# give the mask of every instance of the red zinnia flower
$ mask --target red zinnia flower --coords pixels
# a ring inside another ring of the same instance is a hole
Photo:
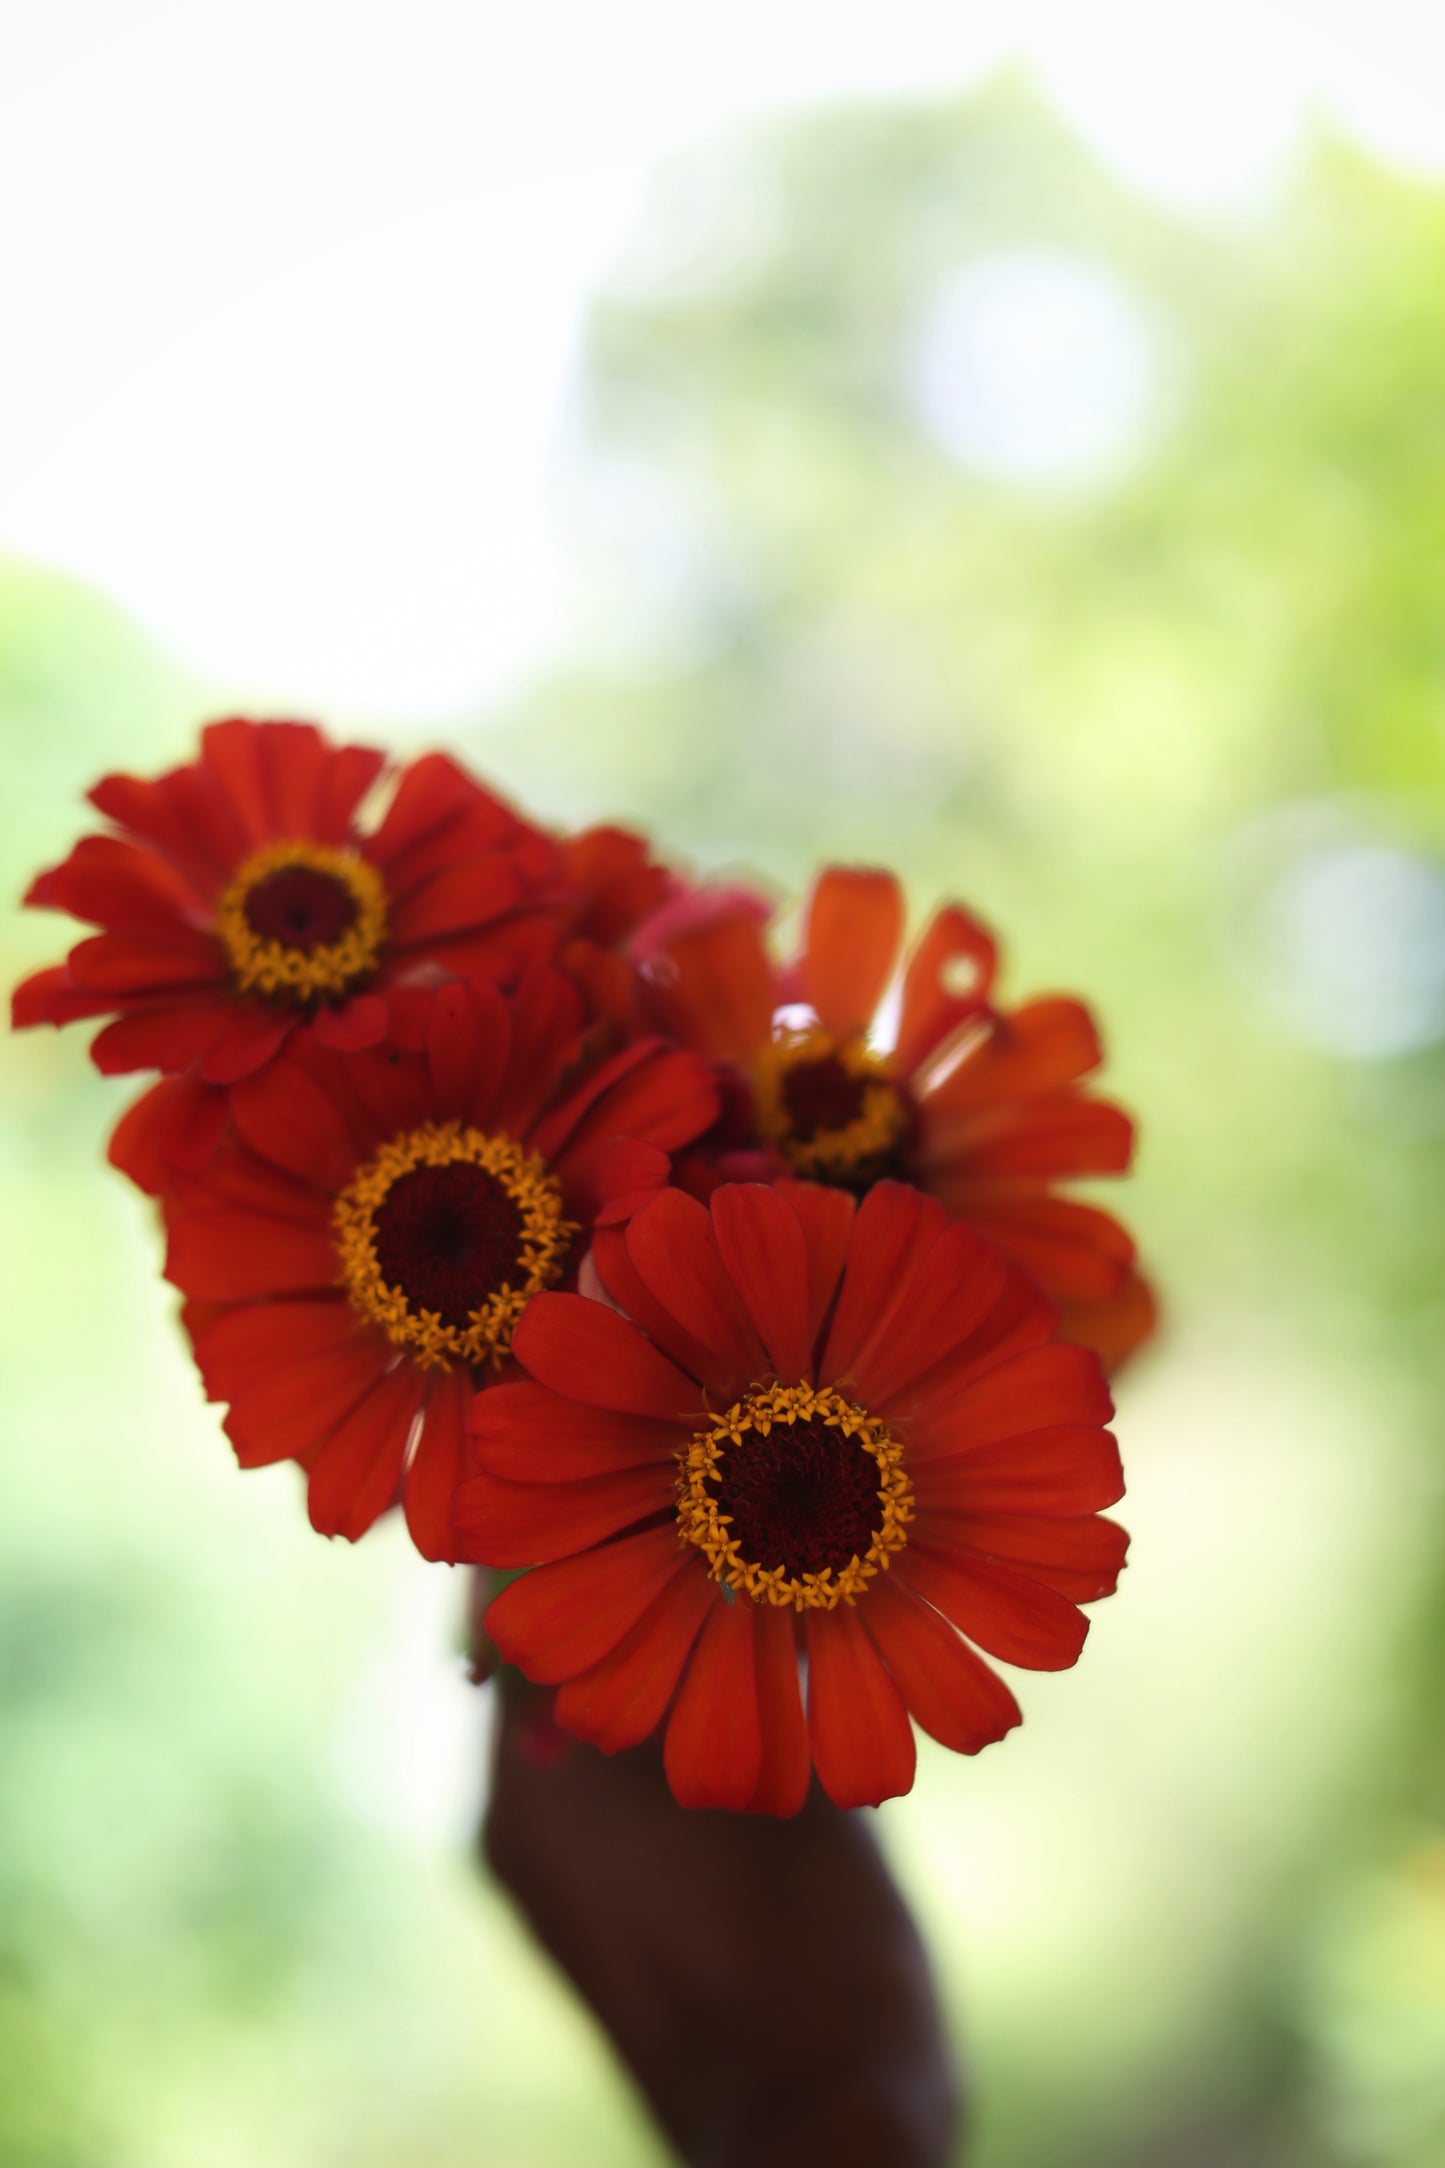
[[[428,1558],[452,1556],[448,1512],[461,1467],[465,1416],[473,1390],[500,1366],[531,1295],[569,1275],[582,1231],[611,1191],[642,1192],[666,1178],[666,1151],[693,1139],[716,1115],[716,1091],[703,1061],[650,1040],[636,1043],[578,1080],[573,1071],[583,1008],[575,987],[550,967],[535,966],[510,1001],[483,978],[391,993],[392,1031],[387,1044],[341,1058],[306,1035],[229,1095],[234,1125],[201,1177],[179,1178],[167,1193],[168,1276],[190,1300],[184,1316],[209,1398],[231,1402],[225,1426],[244,1467],[294,1458],[308,1471],[310,1519],[320,1532],[357,1539],[401,1494],[413,1538]]]
[[[913,1182],[1017,1258],[1061,1310],[1063,1332],[1115,1364],[1147,1338],[1154,1325],[1153,1297],[1135,1267],[1133,1240],[1111,1215],[1057,1192],[1063,1181],[1127,1170],[1134,1142],[1130,1117],[1081,1085],[1102,1057],[1090,1012],[1077,999],[1050,996],[1004,1010],[993,1003],[996,945],[980,924],[955,905],[939,911],[903,964],[892,1043],[880,1043],[880,1010],[895,987],[903,944],[904,904],[899,882],[888,872],[833,867],[818,878],[807,907],[801,955],[786,973],[772,965],[755,910],[691,911],[672,933],[654,928],[644,964],[652,1014],[669,1034],[736,1072],[751,1089],[753,1122],[775,1168],[860,1194],[884,1175]]]
[[[968,1644],[1025,1668],[1065,1668],[1077,1658],[1087,1627],[1076,1606],[1113,1590],[1128,1541],[1096,1512],[1123,1492],[1107,1390],[1092,1352],[1052,1341],[1053,1314],[1004,1255],[915,1189],[884,1181],[865,1198],[789,1181],[719,1187],[707,1207],[673,1188],[642,1204],[625,1228],[600,1231],[595,1262],[617,1309],[579,1296],[544,1295],[528,1308],[514,1351],[533,1381],[499,1386],[473,1408],[476,1473],[459,1488],[456,1517],[467,1555],[498,1567],[534,1567],[490,1604],[486,1624],[502,1655],[556,1692],[557,1721],[610,1752],[639,1742],[666,1718],[665,1767],[681,1803],[790,1814],[803,1803],[811,1766],[839,1806],[874,1803],[910,1788],[915,1760],[909,1715],[944,1744],[971,1754],[1020,1721],[1013,1694]],[[808,1662],[806,1719],[798,1685],[798,1654]]]
[[[198,1083],[228,1085],[269,1061],[301,1025],[327,1044],[350,1051],[381,1040],[387,1009],[377,990],[427,964],[448,973],[513,971],[553,933],[533,908],[562,889],[560,850],[438,753],[406,765],[380,824],[363,827],[357,810],[387,764],[382,753],[358,746],[333,746],[310,724],[232,719],[206,728],[199,759],[151,781],[109,775],[89,795],[114,829],[82,840],[62,864],[38,876],[25,901],[68,912],[103,929],[16,989],[13,1021],[22,1026],[118,1013],[94,1041],[92,1056],[105,1074],[153,1067],[172,1075],[195,1069]],[[219,1125],[219,1105],[172,1095],[175,1116]]]

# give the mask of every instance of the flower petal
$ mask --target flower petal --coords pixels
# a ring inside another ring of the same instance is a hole
[[[489,1473],[524,1483],[565,1483],[647,1464],[671,1463],[683,1434],[675,1427],[577,1403],[529,1381],[493,1385],[474,1397],[470,1420],[473,1460]]]
[[[909,959],[904,973],[899,1030],[892,1061],[897,1074],[908,1077],[964,1023],[978,1017],[989,995],[996,968],[996,944],[982,924],[957,906],[947,906],[935,915]]]
[[[1090,1351],[1060,1343],[1052,1343],[1009,1357],[954,1383],[931,1402],[920,1405],[929,1380],[925,1378],[916,1391],[908,1438],[915,1452],[956,1452],[995,1440],[1062,1425],[1101,1425],[1109,1421],[1114,1408],[1097,1359]]]
[[[697,1386],[651,1345],[637,1328],[600,1303],[570,1294],[544,1293],[530,1301],[513,1338],[513,1355],[539,1383],[590,1406],[612,1409],[661,1421],[699,1421],[702,1401]]]
[[[914,1272],[885,1333],[875,1336],[855,1360],[851,1373],[865,1405],[886,1416],[895,1397],[942,1360],[992,1312],[1003,1289],[1007,1267],[1002,1254],[961,1223],[946,1228]]]
[[[1118,1524],[1092,1513],[1081,1517],[1033,1516],[1020,1513],[982,1514],[942,1514],[929,1510],[926,1534],[935,1532],[975,1557],[1014,1568],[1040,1581],[1077,1605],[1114,1594],[1128,1552],[1129,1536]]]
[[[948,1621],[892,1573],[871,1586],[859,1613],[914,1721],[946,1747],[970,1755],[1002,1737],[1023,1720],[1017,1702],[1006,1684],[968,1647]]]
[[[254,1152],[303,1181],[333,1192],[343,1189],[365,1153],[364,1142],[353,1134],[343,1109],[315,1078],[287,1057],[236,1083],[229,1095],[238,1130]]]
[[[717,1591],[684,1674],[666,1733],[664,1762],[670,1787],[682,1807],[746,1809],[759,1781],[762,1751],[752,1604],[745,1602],[726,1603]]]
[[[674,1526],[647,1529],[556,1563],[540,1566],[510,1584],[491,1603],[485,1617],[486,1628],[505,1661],[516,1663],[535,1683],[555,1684],[592,1667],[615,1648],[679,1571],[698,1572],[696,1560],[682,1552]]]
[[[828,1797],[841,1809],[876,1804],[910,1790],[915,1772],[916,1750],[906,1708],[854,1609],[841,1605],[832,1612],[813,1610],[806,1613],[808,1664],[808,1724],[814,1764]]]
[[[149,1195],[159,1195],[180,1171],[196,1174],[207,1164],[219,1143],[228,1119],[228,1099],[222,1088],[207,1086],[194,1073],[164,1078],[147,1089],[119,1119],[107,1147],[107,1160]]]
[[[475,1392],[470,1372],[462,1365],[433,1379],[424,1405],[422,1426],[403,1481],[403,1503],[408,1529],[421,1556],[433,1561],[453,1563],[462,1555],[451,1517],[453,1503],[467,1463],[467,1416]]]
[[[709,1352],[722,1390],[740,1391],[761,1372],[763,1350],[719,1252],[719,1243],[707,1208],[677,1189],[664,1189],[640,1210],[627,1226],[624,1238],[628,1257],[653,1298],[676,1318],[687,1334]]]
[[[828,867],[818,877],[807,906],[799,977],[802,999],[813,1007],[824,1029],[840,1038],[865,1032],[892,977],[903,935],[904,906],[901,888],[893,873],[866,868]]]
[[[321,1534],[357,1541],[397,1499],[412,1429],[426,1391],[425,1373],[405,1360],[384,1376],[360,1401],[309,1461],[308,1510],[313,1527]]]
[[[353,1330],[343,1340],[233,1380],[224,1391],[211,1391],[212,1398],[229,1398],[231,1404],[224,1425],[242,1467],[255,1467],[290,1458],[308,1462],[337,1425],[380,1386],[394,1360],[394,1351],[379,1334]],[[342,1312],[354,1328],[355,1322],[339,1303],[311,1307]]]
[[[773,1186],[791,1204],[802,1228],[808,1257],[808,1337],[810,1346],[815,1348],[836,1295],[848,1249],[856,1207],[855,1198],[841,1189],[784,1178]]]
[[[811,1779],[811,1755],[799,1681],[798,1652],[793,1613],[787,1607],[755,1606],[755,1651],[762,1752],[757,1786],[748,1802],[748,1811],[786,1817],[797,1813],[804,1804]]]
[[[913,1188],[899,1182],[881,1181],[869,1191],[855,1218],[833,1323],[819,1367],[821,1380],[847,1379],[886,1332],[897,1308],[904,1301],[914,1268],[938,1238],[948,1221],[942,1205]]]
[[[377,1045],[385,1037],[387,1022],[386,1004],[379,994],[360,993],[336,1006],[324,1005],[317,1011],[311,1027],[318,1041],[333,1051],[349,1054]]]
[[[716,1589],[696,1562],[680,1559],[675,1575],[616,1647],[596,1664],[559,1686],[553,1710],[558,1724],[609,1753],[642,1743],[662,1720],[702,1624],[716,1601]]]
[[[920,1512],[1016,1513],[1070,1517],[1095,1512],[1116,1502],[1125,1491],[1117,1445],[1110,1431],[1094,1426],[1060,1425],[923,1456],[911,1444]]]
[[[333,1287],[338,1277],[337,1253],[327,1227],[228,1208],[187,1207],[171,1215],[164,1275],[184,1293],[196,1299],[230,1301]]]
[[[908,1544],[904,1571],[907,1583],[949,1618],[968,1638],[1001,1660],[1030,1669],[1058,1670],[1075,1664],[1088,1632],[1088,1620],[1070,1602],[1027,1574],[995,1565],[941,1541],[936,1544],[919,1536]]]
[[[715,1191],[709,1204],[720,1257],[731,1285],[735,1286],[782,1384],[795,1384],[811,1371],[813,1356],[809,1295],[809,1255],[802,1225],[792,1202],[767,1185],[730,1183]]]
[[[427,1020],[427,1058],[438,1117],[463,1119],[486,1126],[511,1043],[508,1006],[496,988],[482,979],[450,981],[436,990]]]
[[[585,1551],[675,1503],[675,1477],[672,1468],[646,1464],[559,1484],[515,1482],[484,1472],[473,1474],[456,1491],[454,1519],[465,1558],[499,1568],[532,1567]]]
[[[741,910],[689,927],[655,949],[646,966],[650,1006],[667,1034],[713,1061],[729,1061],[746,1070],[769,1042],[776,991],[774,973],[754,914]]]

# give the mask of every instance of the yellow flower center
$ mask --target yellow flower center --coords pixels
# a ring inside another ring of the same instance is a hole
[[[381,874],[356,852],[305,841],[283,841],[264,848],[245,861],[220,900],[215,929],[228,955],[236,985],[241,991],[305,1003],[344,997],[374,971],[387,933],[387,895]]]
[[[540,1156],[526,1153],[513,1139],[450,1123],[427,1123],[389,1141],[336,1199],[332,1222],[345,1285],[353,1307],[424,1367],[449,1367],[451,1360],[497,1367],[509,1350],[514,1329],[531,1296],[560,1278],[577,1226],[564,1218],[561,1191]]]
[[[852,1605],[907,1541],[907,1525],[913,1517],[913,1492],[900,1445],[882,1423],[831,1389],[805,1385],[756,1387],[679,1452],[678,1519],[681,1534],[701,1551],[726,1590],[777,1606],[832,1610],[841,1601]]]
[[[760,1057],[753,1072],[758,1128],[777,1145],[793,1170],[801,1177],[861,1189],[884,1173],[906,1137],[910,1119],[906,1099],[888,1073],[886,1065],[858,1036],[840,1040],[818,1027],[777,1036]]]

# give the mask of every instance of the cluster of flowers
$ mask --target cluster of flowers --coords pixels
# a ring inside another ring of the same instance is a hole
[[[114,1130],[110,1160],[159,1203],[186,1334],[242,1467],[296,1460],[315,1529],[356,1540],[397,1504],[425,1558],[523,1569],[491,1603],[486,1625],[504,1657],[554,1691],[557,1724],[611,1752],[664,1729],[667,1775],[683,1804],[791,1814],[814,1773],[839,1805],[875,1803],[911,1785],[916,1724],[970,1754],[1020,1721],[1013,1692],[975,1650],[1024,1668],[1070,1666],[1087,1630],[1078,1606],[1114,1589],[1127,1539],[1100,1511],[1123,1493],[1105,1377],[1152,1329],[1152,1304],[1122,1227],[1060,1185],[1128,1166],[1132,1124],[1083,1085],[1101,1057],[1088,1010],[1068,997],[999,1005],[994,942],[961,908],[943,908],[906,953],[900,884],[885,871],[827,868],[811,890],[795,954],[779,962],[766,939],[768,907],[748,889],[691,885],[622,829],[558,836],[526,821],[439,753],[399,766],[301,723],[228,720],[205,729],[199,759],[151,781],[111,775],[89,794],[110,825],[36,880],[26,900],[100,928],[15,992],[17,1025],[108,1017],[91,1050],[102,1072],[160,1072]]]

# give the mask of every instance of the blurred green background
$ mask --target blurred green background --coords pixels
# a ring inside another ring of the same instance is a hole
[[[1166,1297],[1167,1331],[1120,1392],[1134,1561],[1073,1674],[1023,1679],[1025,1730],[972,1763],[924,1748],[916,1790],[878,1823],[929,1934],[980,2101],[976,2168],[1436,2168],[1445,2157],[1445,1470],[1439,1411],[1445,1248],[1445,195],[1321,134],[1285,197],[1251,221],[1189,223],[1110,178],[1018,79],[1002,78],[962,101],[843,109],[748,131],[672,166],[590,320],[565,491],[571,632],[552,671],[448,740],[540,817],[632,821],[703,870],[748,868],[790,899],[827,855],[894,863],[922,909],[956,894],[1002,931],[1009,992],[1079,989],[1105,1020],[1112,1087],[1142,1114],[1144,1148],[1127,1205]],[[351,1552],[309,1534],[293,1469],[240,1477],[182,1353],[147,1208],[99,1163],[126,1089],[93,1076],[80,1037],[7,1044],[4,1493],[0,1554],[0,2157],[8,2168],[514,2168],[661,2158],[594,2035],[471,1867],[485,1712],[456,1655],[459,1581],[415,1561],[393,1528]],[[0,810],[7,891],[68,849],[96,774],[185,759],[196,724],[249,690],[194,681],[97,594],[15,562],[0,568],[0,717],[13,781]],[[9,978],[61,953],[59,923],[7,920]]]

